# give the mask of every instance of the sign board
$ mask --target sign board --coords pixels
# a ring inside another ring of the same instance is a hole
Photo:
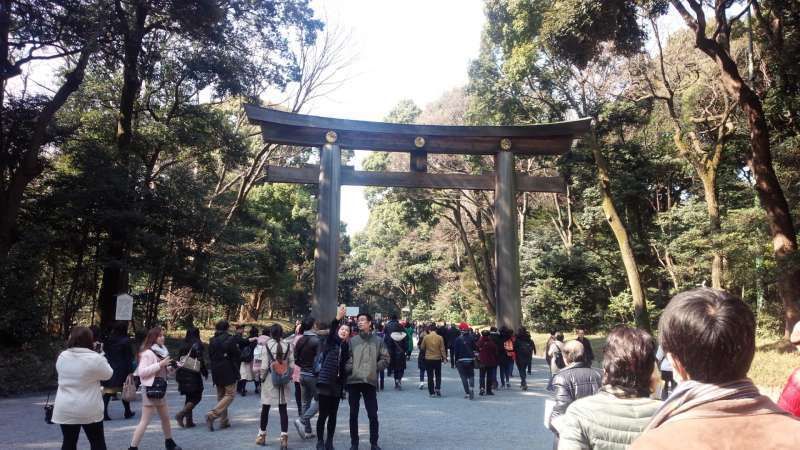
[[[374,318],[374,319],[379,320],[383,319],[382,318],[382,314],[380,313],[375,313]]]
[[[133,297],[127,294],[121,294],[116,297],[116,309],[115,320],[132,320],[133,304]]]
[[[351,316],[356,316],[359,314],[360,308],[358,307],[346,307],[346,316],[350,317]]]

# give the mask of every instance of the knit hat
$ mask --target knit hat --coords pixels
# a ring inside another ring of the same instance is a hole
[[[464,322],[461,322],[458,326],[459,330],[464,331],[468,330],[470,328],[468,324]]]

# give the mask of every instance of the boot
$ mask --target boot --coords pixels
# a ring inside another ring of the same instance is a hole
[[[288,434],[284,432],[282,432],[279,441],[281,450],[288,450]]]
[[[266,432],[264,431],[259,431],[259,432],[255,441],[256,445],[265,446],[266,444]]]
[[[130,407],[130,402],[123,400],[122,399],[122,403],[125,409],[124,416],[125,420],[131,418],[135,416],[135,412],[132,411]]]
[[[182,448],[175,443],[173,439],[170,438],[165,440],[165,446],[166,450],[182,450]]]
[[[186,425],[184,421],[185,417],[190,414],[195,404],[188,402],[184,405],[183,409],[176,414],[175,419],[178,424],[183,429]]]
[[[186,414],[185,418],[185,422],[186,428],[192,428],[196,426],[196,425],[193,420],[192,412],[191,410]]]

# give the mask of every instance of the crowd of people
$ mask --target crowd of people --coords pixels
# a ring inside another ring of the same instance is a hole
[[[237,326],[231,334],[229,322],[221,320],[207,346],[202,342],[198,328],[189,328],[175,360],[169,355],[160,326],[150,329],[134,353],[125,322],[116,323],[109,336],[98,343],[99,330],[78,326],[71,331],[67,347],[56,363],[59,385],[51,421],[61,425],[64,449],[75,449],[82,427],[93,450],[106,448],[103,421],[112,419],[108,401],[122,393],[123,418],[132,418],[130,391],[134,382],[140,385],[141,411],[128,450],[136,450],[153,416],[159,415],[166,450],[181,449],[173,439],[166,399],[167,379],[174,376],[185,402],[174,418],[179,427],[196,427],[194,410],[201,401],[205,382],[210,374],[218,402],[203,415],[208,432],[231,427],[228,410],[236,395],[245,396],[250,381],[260,399],[260,421],[254,444],[266,445],[270,406],[277,405],[280,423],[279,448],[288,449],[289,429],[288,403],[293,390],[299,416],[293,422],[301,439],[317,438],[316,449],[332,449],[340,401],[348,399],[351,450],[359,447],[358,421],[362,397],[369,423],[370,450],[379,450],[378,392],[383,390],[386,374],[400,391],[417,337],[420,390],[427,387],[430,398],[442,397],[441,370],[448,361],[459,374],[465,399],[475,400],[475,372],[478,368],[478,396],[495,395],[495,390],[509,390],[516,366],[520,390],[526,390],[536,346],[524,326],[515,331],[505,327],[477,331],[465,323],[447,325],[402,322],[394,315],[385,323],[376,322],[366,312],[346,321],[344,307],[339,307],[335,318],[326,324],[310,316],[298,322],[290,336],[276,323],[262,330]],[[553,331],[542,351],[551,373],[547,388],[552,391],[553,405],[545,421],[554,436],[553,449],[670,449],[687,448],[800,449],[800,422],[785,410],[760,393],[747,376],[755,351],[755,317],[740,299],[724,291],[702,288],[675,295],[663,312],[659,322],[658,341],[646,331],[621,325],[609,331],[603,351],[602,368],[591,366],[596,356],[583,330],[577,330],[577,339],[565,341],[563,332]],[[791,340],[800,346],[800,325]]]

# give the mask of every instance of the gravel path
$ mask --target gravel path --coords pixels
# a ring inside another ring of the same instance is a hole
[[[418,390],[418,373],[415,356],[409,363],[402,392],[392,389],[393,381],[387,377],[385,391],[379,393],[380,446],[384,449],[543,449],[552,449],[552,434],[542,426],[544,400],[550,396],[545,389],[548,372],[543,359],[534,357],[533,375],[529,376],[529,391],[523,392],[518,388],[519,377],[512,378],[513,390],[499,391],[495,397],[478,397],[473,401],[464,398],[457,371],[449,367],[443,368],[442,398],[428,398],[427,389]],[[0,400],[0,449],[59,449],[61,442],[59,426],[44,424],[42,407],[46,396],[32,396]],[[202,426],[191,429],[181,429],[172,421],[174,440],[185,449],[258,449],[254,443],[259,419],[259,398],[252,393],[252,384],[248,384],[249,395],[236,398],[230,409],[232,428],[211,433]],[[112,420],[105,422],[106,441],[109,449],[126,449],[139,418],[140,402],[132,404],[138,415],[130,420],[122,420],[122,404],[114,400],[109,407]],[[339,450],[349,449],[348,404],[344,400],[339,409],[335,446]],[[299,438],[291,422],[298,416],[293,398],[289,405],[289,448],[294,449],[314,449],[316,443],[314,439],[304,441]],[[162,449],[164,443],[159,421],[155,419],[149,426],[139,449]],[[278,449],[279,423],[277,409],[274,405],[270,413],[267,448]],[[213,387],[207,384],[203,401],[195,411],[196,422],[214,403]],[[360,413],[361,449],[368,448],[368,422],[363,405]],[[170,381],[169,404],[173,416],[184,400],[175,391],[176,383]],[[89,448],[83,433],[79,441],[79,448]]]

